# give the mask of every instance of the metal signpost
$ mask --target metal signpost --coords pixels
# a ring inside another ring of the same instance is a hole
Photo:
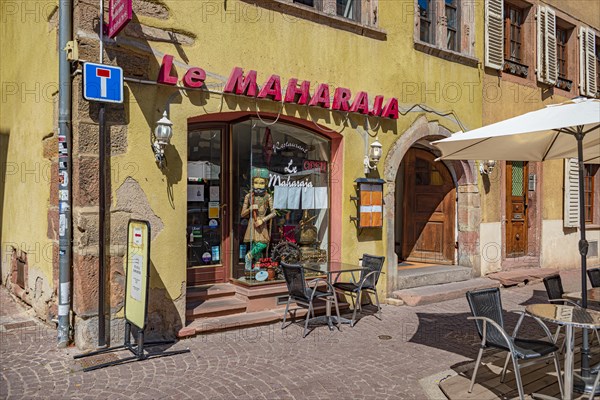
[[[126,278],[125,299],[125,336],[123,345],[113,347],[74,356],[75,359],[97,355],[125,348],[135,355],[85,368],[85,372],[134,360],[139,361],[151,357],[160,357],[190,352],[189,349],[176,350],[150,354],[144,353],[144,346],[162,345],[175,343],[175,341],[159,341],[145,342],[144,334],[147,323],[149,282],[150,278],[150,224],[146,221],[130,220],[128,226],[127,253],[127,259],[125,267]],[[138,329],[137,343],[131,344],[131,330],[132,324]]]
[[[98,347],[105,347],[105,313],[104,309],[105,303],[105,264],[106,260],[105,249],[106,194],[106,152],[105,103],[123,103],[123,70],[119,67],[87,62],[83,66],[83,96],[86,100],[100,102],[99,113],[99,227],[99,272],[98,276],[99,282],[98,317]]]

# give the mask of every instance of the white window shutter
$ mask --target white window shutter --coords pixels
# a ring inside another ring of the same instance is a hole
[[[546,46],[545,63],[547,74],[547,83],[554,85],[557,81],[558,77],[557,43],[556,40],[556,12],[549,8],[546,8],[546,30],[545,34]]]
[[[503,68],[504,60],[504,24],[503,20],[504,10],[504,0],[485,0],[485,66],[493,69],[500,70]]]
[[[547,84],[554,85],[557,80],[558,74],[556,40],[556,21],[555,12],[548,7],[538,6],[537,13],[537,68],[536,73],[539,81]]]
[[[596,34],[592,29],[584,27],[580,27],[579,35],[580,75],[580,94],[586,96],[595,97],[596,91],[596,73],[595,46]]]
[[[536,73],[538,81],[545,82],[543,73],[544,69],[544,54],[545,44],[544,35],[545,31],[546,19],[545,7],[541,6],[537,6],[537,13],[536,17],[537,21],[537,54]]]
[[[592,29],[588,28],[585,30],[587,31],[585,59],[586,69],[586,94],[591,97],[595,97],[597,89],[596,74],[596,68],[595,49],[596,45],[595,40],[595,33]]]
[[[564,176],[565,174],[564,193],[564,227],[579,227],[579,165],[577,159],[572,158],[570,159],[565,159],[565,169]]]
[[[581,26],[579,29],[579,86],[581,95],[586,95],[587,91],[587,59],[586,55],[587,43],[587,28]]]

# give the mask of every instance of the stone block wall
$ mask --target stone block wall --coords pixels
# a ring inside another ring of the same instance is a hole
[[[99,257],[100,240],[99,235],[99,172],[99,104],[84,100],[82,94],[82,77],[79,73],[73,80],[73,135],[72,158],[73,242],[73,303],[75,344],[82,349],[95,347],[98,339]],[[104,244],[106,257],[105,309],[107,343],[118,344],[123,342],[124,328],[123,308],[126,284],[124,266],[127,243],[127,225],[130,219],[148,220],[152,228],[152,240],[163,230],[163,222],[151,208],[147,196],[136,179],[139,167],[123,165],[121,156],[132,150],[128,144],[130,108],[139,106],[133,101],[128,102],[127,86],[124,104],[105,104],[105,117],[108,142],[105,151],[107,161],[106,182],[106,215]],[[122,46],[112,41],[105,41],[103,63],[123,68],[124,76],[148,80],[154,55],[146,41],[156,36],[158,41],[170,41],[182,39],[178,36],[169,36],[165,31],[140,24],[136,17],[119,36],[139,39],[142,50],[132,50],[132,46]],[[149,293],[148,338],[173,338],[182,325],[180,316],[185,308],[185,294],[175,300],[171,299],[164,289],[151,288]],[[74,13],[74,24],[80,59],[97,62],[99,58],[99,44],[97,36],[98,12],[98,3],[86,0],[76,2]],[[164,19],[168,18],[168,8],[159,2],[135,1],[134,6],[134,15]],[[181,293],[186,293],[184,284]]]

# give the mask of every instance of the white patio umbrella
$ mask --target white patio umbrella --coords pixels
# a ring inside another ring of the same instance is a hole
[[[600,100],[590,99],[575,99],[575,100],[551,106],[466,132],[458,132],[448,138],[433,142],[442,152],[442,159],[476,160],[485,159],[520,161],[542,161],[563,158],[578,158],[578,134],[582,135],[583,154],[579,159],[586,163],[600,163]]]
[[[581,257],[582,306],[587,307],[586,259],[588,247],[585,234],[584,199],[582,194],[584,189],[583,175],[584,163],[600,163],[600,100],[578,98],[567,102],[547,107],[470,131],[454,133],[451,137],[433,142],[442,152],[440,159],[469,160],[487,159],[519,161],[541,161],[564,158],[577,158],[579,162],[579,209],[580,231],[579,250]],[[582,366],[587,364],[582,358]]]

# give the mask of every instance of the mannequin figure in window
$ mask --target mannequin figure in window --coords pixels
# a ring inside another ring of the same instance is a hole
[[[267,248],[270,241],[270,226],[269,221],[276,216],[276,212],[273,206],[273,197],[267,192],[268,170],[261,168],[253,168],[251,173],[252,181],[252,190],[245,196],[241,213],[241,218],[249,218],[249,220],[244,237],[244,242],[248,243],[249,252],[245,255],[245,271],[251,271],[253,260],[257,258]]]

